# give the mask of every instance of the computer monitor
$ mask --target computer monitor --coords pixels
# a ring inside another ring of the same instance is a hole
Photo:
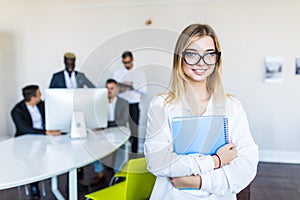
[[[99,128],[103,128],[107,127],[107,108],[108,100],[107,93],[108,93],[106,88],[84,88],[80,89],[45,89],[45,118],[46,130],[59,130],[63,132],[69,133],[71,131],[72,115],[74,111],[83,111],[87,129],[88,128],[90,129]]]

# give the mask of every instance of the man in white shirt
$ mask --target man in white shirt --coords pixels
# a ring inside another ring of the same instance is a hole
[[[60,135],[60,131],[49,131],[45,130],[45,112],[44,103],[41,99],[41,93],[39,87],[36,85],[28,85],[22,89],[22,92],[24,99],[15,105],[11,112],[11,115],[16,127],[16,132],[15,137],[27,134],[35,134],[56,135]]]
[[[22,92],[24,99],[15,105],[11,112],[11,115],[16,128],[16,132],[15,137],[21,136],[27,134],[34,134],[55,135],[59,135],[62,133],[59,131],[51,131],[45,130],[45,112],[44,103],[41,99],[41,93],[39,87],[36,85],[28,85],[22,89]],[[30,183],[31,187],[31,193],[32,199],[40,199],[40,193],[38,187],[38,182]]]
[[[140,70],[136,70],[139,68],[133,68],[133,54],[129,51],[125,51],[122,55],[122,61],[125,66],[115,72],[113,77],[118,83],[119,88],[119,92],[118,96],[128,101],[129,103],[129,115],[130,113],[129,123],[131,134],[130,138],[132,151],[133,153],[137,153],[138,149],[138,131],[139,119],[140,113],[139,104],[141,100],[141,96],[147,92],[146,79],[146,75]]]

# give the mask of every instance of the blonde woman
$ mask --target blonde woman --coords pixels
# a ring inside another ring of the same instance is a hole
[[[151,200],[198,199],[221,200],[236,199],[236,194],[244,188],[252,181],[256,174],[258,159],[258,149],[252,138],[245,112],[240,102],[234,97],[230,95],[225,95],[221,79],[221,68],[222,60],[219,42],[214,31],[210,26],[203,24],[193,24],[184,29],[178,39],[175,49],[173,61],[173,69],[170,84],[170,90],[168,93],[154,97],[150,104],[148,115],[147,130],[145,145],[145,154],[147,161],[148,170],[157,177],[156,182],[151,195]],[[229,144],[222,147],[217,151],[216,155],[201,155],[197,154],[183,155],[178,155],[174,153],[172,144],[173,140],[170,126],[172,118],[176,116],[203,116],[223,113],[228,118],[229,136]],[[193,190],[184,190],[179,188],[193,188]]]

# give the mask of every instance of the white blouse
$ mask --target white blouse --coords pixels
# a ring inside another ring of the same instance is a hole
[[[189,155],[178,155],[173,152],[171,125],[172,118],[177,116],[192,116],[193,114],[185,100],[178,103],[164,105],[166,96],[157,96],[151,101],[148,113],[148,117],[146,139],[144,146],[148,169],[152,173],[157,177],[151,196],[151,200],[172,200],[176,199],[191,200],[195,199],[216,200],[231,200],[236,199],[236,194],[248,185],[255,178],[258,161],[258,148],[251,135],[246,114],[240,102],[235,98],[231,96],[226,98],[225,109],[225,114],[228,118],[229,141],[235,143],[238,154],[237,158],[233,160],[230,164],[214,170],[214,165],[212,157],[197,154]],[[171,177],[187,176],[192,175],[201,175],[202,181],[202,188],[199,190],[179,190],[172,185],[169,179]],[[209,101],[206,112],[202,115],[210,115],[215,114],[213,107],[213,96]]]

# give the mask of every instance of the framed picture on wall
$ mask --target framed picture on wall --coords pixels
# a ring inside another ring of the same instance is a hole
[[[297,57],[295,60],[295,75],[300,75],[300,57]]]
[[[269,57],[265,57],[265,82],[269,83],[276,82],[282,82],[283,74],[283,58],[281,57],[275,57],[267,56]]]

